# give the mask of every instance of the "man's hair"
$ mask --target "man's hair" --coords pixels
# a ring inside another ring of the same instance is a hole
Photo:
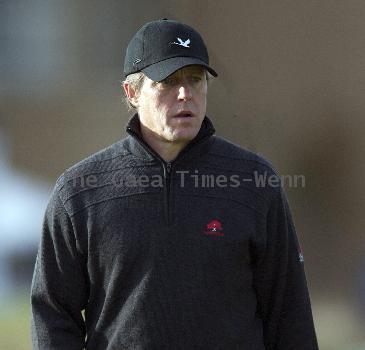
[[[138,73],[133,73],[127,76],[123,82],[122,81],[122,85],[125,83],[129,84],[135,91],[138,95],[143,85],[146,75],[142,72],[136,72]],[[135,109],[136,107],[129,101],[127,95],[126,97],[125,95],[124,100],[129,110]]]
[[[139,94],[142,88],[146,75],[142,72],[136,72],[138,73],[133,73],[128,75],[122,83],[122,85],[125,83],[129,84],[135,91],[137,95]],[[137,108],[137,107],[132,104],[129,100],[127,96],[125,94],[124,99],[124,101],[127,106],[128,110],[130,111]],[[205,70],[207,83],[209,83],[213,77],[213,76],[209,71]]]

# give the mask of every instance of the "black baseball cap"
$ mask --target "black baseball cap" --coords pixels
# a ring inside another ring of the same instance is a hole
[[[217,76],[216,71],[209,66],[209,58],[206,46],[200,34],[191,27],[177,21],[165,19],[161,19],[147,23],[140,28],[133,37],[127,47],[124,65],[124,76],[141,71],[145,74],[152,80],[158,82],[163,80],[176,71],[184,67],[191,65],[200,65],[205,67],[213,76]]]

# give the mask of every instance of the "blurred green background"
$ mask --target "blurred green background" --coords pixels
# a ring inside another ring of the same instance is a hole
[[[0,239],[0,350],[30,349],[29,322],[29,289],[44,209],[54,182],[65,169],[90,154],[114,142],[125,135],[124,128],[129,116],[121,101],[122,93],[120,87],[125,47],[135,31],[146,21],[164,17],[180,20],[198,29],[203,35],[210,51],[211,63],[220,75],[211,85],[208,100],[208,112],[219,134],[270,159],[282,174],[306,176],[305,187],[286,188],[304,255],[316,327],[321,350],[365,349],[365,238],[364,234],[365,186],[364,140],[365,121],[365,3],[359,0],[285,1],[166,1],[45,1],[6,0],[0,2]]]
[[[0,349],[7,349],[20,350],[31,349],[29,325],[30,323],[30,314],[29,299],[28,295],[22,294],[17,294],[6,300],[6,306],[2,308],[0,319]]]

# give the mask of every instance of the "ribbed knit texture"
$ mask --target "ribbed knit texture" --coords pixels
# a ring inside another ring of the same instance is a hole
[[[141,140],[138,118],[136,114],[128,124],[129,136],[71,167],[58,179],[46,212],[32,286],[32,332],[33,348],[43,350],[104,349],[162,350],[166,349],[314,350],[318,349],[312,316],[303,263],[299,258],[300,249],[285,195],[281,187],[257,187],[254,181],[244,181],[237,187],[198,187],[192,174],[230,177],[235,174],[246,179],[254,179],[255,174],[276,174],[271,165],[261,157],[214,135],[214,127],[206,116],[198,135],[179,155],[168,172],[166,163]],[[161,186],[151,185],[128,186],[121,181],[132,175],[139,179],[143,174],[149,179],[163,179]],[[208,227],[218,221],[218,230]],[[183,185],[181,179],[181,171],[186,171]],[[80,314],[85,309],[85,322]]]

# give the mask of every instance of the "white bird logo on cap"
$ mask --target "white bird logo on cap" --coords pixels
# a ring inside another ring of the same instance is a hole
[[[189,43],[190,45],[190,39],[188,39],[185,41],[184,42],[181,38],[177,37],[178,42],[179,41],[178,43],[176,42],[171,43],[174,44],[188,48],[190,48]]]

